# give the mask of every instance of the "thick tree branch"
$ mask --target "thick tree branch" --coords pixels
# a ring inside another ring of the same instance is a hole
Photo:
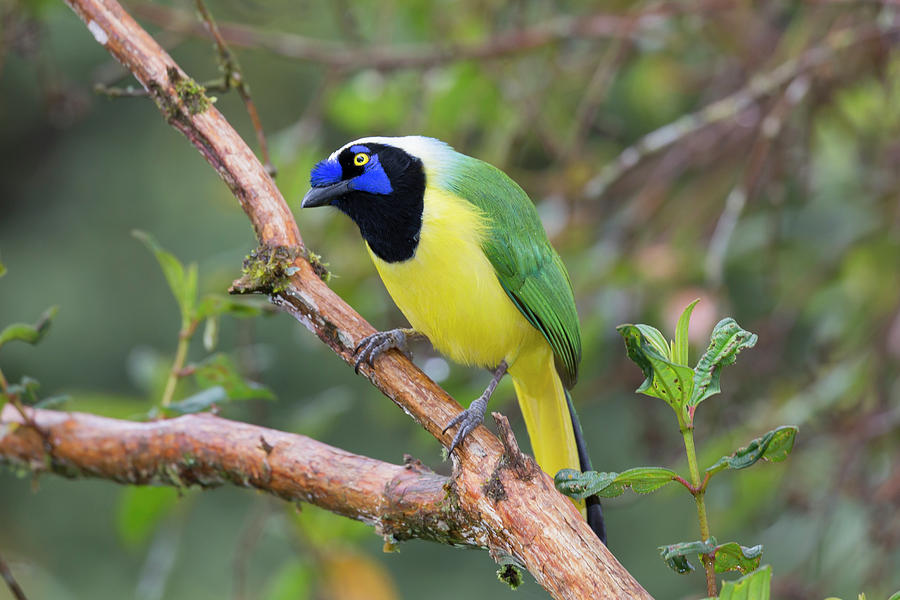
[[[398,466],[343,451],[301,435],[287,433],[204,414],[191,415],[145,423],[118,420],[88,414],[26,409],[40,433],[25,423],[21,415],[9,405],[0,415],[0,426],[16,423],[15,431],[0,438],[0,461],[26,466],[37,473],[47,471],[67,477],[97,477],[125,484],[215,487],[226,484],[256,488],[288,501],[307,502],[374,526],[380,534],[399,540],[418,538],[467,546],[487,547],[484,532],[474,526],[478,522],[458,507],[451,511],[446,489],[449,480],[413,463]],[[44,444],[44,435],[54,443],[49,455]]]
[[[468,519],[481,532],[477,542],[487,547],[496,560],[510,559],[526,567],[555,599],[609,598],[646,598],[650,597],[599,541],[571,502],[555,490],[552,480],[535,466],[520,469],[524,456],[509,457],[498,439],[481,426],[453,454],[455,473],[446,494],[459,518]],[[250,219],[262,246],[289,248],[291,255],[303,256],[302,242],[295,222],[280,193],[250,149],[169,56],[114,0],[67,0],[97,40],[140,81],[171,125],[183,133],[212,165],[233,192]],[[349,364],[355,344],[374,329],[326,286],[308,260],[297,258],[289,281],[274,292],[273,302],[285,308]],[[375,385],[446,446],[450,437],[442,435],[441,430],[461,407],[398,352],[392,352],[377,361],[377,369],[362,369]],[[161,423],[128,425],[135,441],[158,428],[174,427],[178,434],[160,434],[160,440],[175,446],[195,429],[210,432],[223,421],[202,415]],[[139,440],[128,446],[110,438],[102,460],[119,456],[119,466],[141,462],[149,453]],[[321,468],[323,493],[338,497],[358,492],[345,488],[335,469]],[[111,479],[128,481],[135,471],[119,472],[114,469],[91,472]],[[256,447],[259,441],[248,425],[234,424]],[[239,471],[260,481],[267,476],[262,465],[255,471]],[[364,488],[373,474],[361,474],[356,483]],[[53,438],[55,456],[66,439]],[[263,465],[259,451],[246,448]],[[231,446],[223,446],[214,451],[231,452]],[[72,432],[60,424],[59,432]],[[177,462],[180,454],[169,455]],[[97,441],[81,443],[89,447]]]

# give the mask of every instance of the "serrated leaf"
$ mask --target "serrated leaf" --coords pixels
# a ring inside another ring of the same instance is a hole
[[[257,383],[245,380],[239,373],[231,359],[226,354],[216,354],[197,366],[194,372],[196,382],[202,388],[210,388],[216,386],[222,387],[230,400],[258,399],[275,400],[274,394],[267,388]]]
[[[693,565],[686,558],[692,555],[697,556],[711,553],[715,550],[716,544],[715,538],[711,538],[705,541],[682,542],[665,546],[658,547],[661,556],[668,566],[678,573],[684,574],[694,570]]]
[[[715,549],[715,570],[718,574],[730,571],[738,571],[743,574],[748,573],[759,567],[763,551],[763,545],[757,545],[749,548],[742,546],[735,542],[718,545]]]
[[[554,479],[556,487],[561,493],[574,498],[582,499],[595,494],[602,497],[611,498],[621,495],[627,488],[631,488],[634,492],[643,494],[650,493],[673,481],[677,474],[671,470],[659,467],[638,467],[620,473],[587,471],[583,473],[573,469],[564,469],[558,472]]]
[[[752,440],[748,445],[739,449],[729,456],[724,456],[706,470],[711,476],[725,469],[742,469],[753,465],[761,459],[772,462],[782,462],[792,450],[798,427],[794,426],[781,426],[767,433],[763,436]]]
[[[770,596],[771,574],[772,576],[771,566],[766,565],[734,581],[727,581],[723,582],[722,589],[718,600],[769,600]]]
[[[11,341],[21,341],[33,345],[39,343],[49,329],[51,323],[58,311],[59,306],[52,306],[44,312],[34,325],[20,323],[16,323],[6,326],[0,333],[0,346]]]
[[[736,356],[742,349],[753,347],[757,341],[757,335],[742,329],[733,318],[728,317],[720,321],[713,329],[710,345],[698,362],[694,370],[693,390],[689,403],[693,408],[709,397],[720,392],[719,378],[722,367],[732,364],[736,361]]]
[[[205,411],[211,408],[213,405],[227,402],[229,398],[224,388],[220,386],[205,389],[178,402],[173,403],[163,409],[164,412],[178,415],[191,414]]]
[[[691,396],[693,388],[694,372],[690,367],[675,364],[662,355],[655,344],[646,337],[645,332],[649,330],[645,325],[620,325],[617,329],[624,339],[628,355],[642,370],[646,378],[636,392],[665,400],[680,416],[683,407]],[[665,346],[665,339],[661,341]]]
[[[131,234],[143,243],[155,256],[163,272],[171,291],[179,306],[183,323],[189,321],[192,315],[196,301],[197,274],[195,265],[191,265],[186,272],[184,267],[180,260],[172,254],[161,247],[157,241],[148,233],[136,230]]]
[[[119,537],[125,544],[132,546],[145,542],[153,532],[158,524],[173,508],[176,504],[178,499],[178,491],[171,487],[133,486],[128,486],[121,491],[116,512],[116,527]]]
[[[676,326],[675,337],[673,344],[671,357],[673,363],[681,365],[687,365],[689,358],[689,325],[692,312],[694,308],[700,300],[698,297],[685,308],[678,321]]]

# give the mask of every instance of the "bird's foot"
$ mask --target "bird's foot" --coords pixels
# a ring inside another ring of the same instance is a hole
[[[443,430],[442,434],[455,425],[460,425],[449,448],[450,453],[476,428],[482,424],[486,410],[489,398],[485,393],[477,399],[466,409],[460,412]]]
[[[394,329],[375,333],[362,339],[355,349],[353,354],[357,357],[354,366],[354,370],[358,375],[360,366],[365,363],[372,367],[375,359],[390,349],[398,349],[411,359],[412,357],[408,347],[410,338],[421,336],[413,329]]]
[[[481,396],[471,403],[470,407],[460,412],[443,430],[442,435],[453,426],[460,425],[449,448],[450,453],[475,429],[483,422],[489,400],[500,380],[506,372],[508,367],[506,361],[502,361],[499,367],[495,370],[491,381]]]

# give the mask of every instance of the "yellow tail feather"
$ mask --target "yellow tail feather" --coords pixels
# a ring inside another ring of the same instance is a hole
[[[580,469],[580,466],[573,428],[564,389],[555,368],[553,354],[549,344],[544,343],[522,351],[508,371],[512,378],[521,410],[523,414],[534,454],[539,466],[552,477],[562,468]]]

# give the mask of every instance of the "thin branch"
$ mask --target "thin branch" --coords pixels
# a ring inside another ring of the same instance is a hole
[[[836,54],[853,46],[885,36],[900,32],[900,24],[881,26],[868,23],[861,26],[839,30],[828,34],[821,44],[809,49],[798,57],[789,59],[770,71],[756,75],[741,89],[694,112],[685,115],[645,135],[623,151],[586,185],[584,195],[588,198],[599,198],[615,182],[649,156],[663,149],[670,147],[707,126],[732,119],[751,107],[759,100],[772,94],[805,72],[823,65],[834,58]]]
[[[9,567],[0,554],[0,576],[3,579],[15,600],[28,600],[23,590],[14,577]]]
[[[265,168],[273,178],[276,174],[276,169],[271,161],[267,142],[258,112],[251,96],[250,91],[236,57],[231,51],[222,36],[216,23],[203,0],[195,0],[198,11],[215,43],[219,56],[220,64],[223,71],[223,83],[224,91],[235,88],[244,103],[256,135]]]
[[[563,16],[533,27],[500,33],[480,43],[362,47],[349,46],[345,43],[318,39],[233,23],[219,23],[219,29],[223,38],[232,45],[265,49],[285,57],[352,70],[368,68],[387,70],[410,68],[423,69],[455,61],[494,59],[527,52],[573,39],[615,39],[636,37],[640,32],[640,21],[635,28],[635,18],[602,13],[583,16]],[[158,4],[143,3],[133,6],[134,13],[140,18],[171,31],[187,34],[208,37],[208,32],[186,11],[171,8]]]
[[[327,505],[329,510],[373,523],[380,532],[402,540],[409,537],[452,538],[488,548],[494,557],[507,557],[524,566],[555,599],[650,597],[599,541],[573,504],[555,490],[552,479],[538,469],[527,476],[507,465],[501,443],[481,426],[452,455],[455,476],[450,480],[346,453],[299,436],[267,430],[263,432],[271,453],[259,449],[260,428],[203,415],[147,424],[115,422],[115,436],[101,438],[89,435],[68,446],[69,437],[60,435],[49,462],[61,469],[74,465],[63,458],[79,454],[97,459],[86,473],[129,483],[173,480],[167,473],[173,470],[179,480],[200,483],[229,481],[269,490],[277,495]],[[160,46],[113,0],[67,0],[94,37],[143,84],[167,120],[196,146],[239,200],[264,248],[281,248],[290,256],[291,276],[272,289],[273,299],[350,364],[355,344],[375,330],[324,283],[306,253],[292,215],[276,186],[248,146]],[[451,438],[440,431],[462,408],[399,352],[392,351],[362,371],[374,384],[446,447]],[[79,434],[77,424],[100,417],[39,412],[39,424],[54,417],[60,433]],[[0,456],[17,456],[7,445],[35,435],[20,427],[0,441]],[[291,453],[279,471],[271,463],[299,445],[301,453]],[[165,441],[156,454],[147,449],[148,440]],[[189,462],[182,451],[185,444],[199,453]],[[433,524],[414,519],[439,514],[443,517]],[[35,457],[33,439],[27,457]]]

